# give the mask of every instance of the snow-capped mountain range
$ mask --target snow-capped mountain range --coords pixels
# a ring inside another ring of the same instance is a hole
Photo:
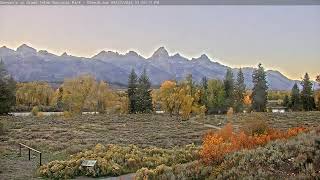
[[[197,58],[187,59],[179,54],[169,55],[168,51],[163,46],[156,50],[151,57],[145,58],[133,51],[123,54],[111,51],[102,51],[91,58],[77,57],[64,53],[59,56],[51,53],[45,50],[38,50],[24,44],[13,50],[4,46],[0,48],[0,57],[4,62],[10,74],[18,81],[36,81],[61,82],[65,78],[72,77],[83,74],[91,74],[99,80],[104,80],[110,83],[116,83],[126,85],[129,74],[133,67],[139,75],[145,68],[153,85],[159,85],[165,80],[180,80],[185,78],[188,74],[192,74],[194,80],[199,81],[205,76],[210,79],[223,79],[228,67],[219,63],[214,59],[210,59],[204,54]],[[290,80],[278,71],[268,70],[267,77],[269,88],[275,90],[286,90],[291,89],[294,83],[299,81]],[[243,67],[243,71],[247,88],[252,88],[252,73],[255,68],[249,67]],[[239,69],[233,68],[235,77]]]

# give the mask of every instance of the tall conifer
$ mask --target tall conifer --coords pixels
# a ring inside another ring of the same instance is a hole
[[[237,80],[235,84],[235,94],[234,92],[235,101],[234,105],[236,113],[237,112],[242,112],[244,108],[244,98],[245,94],[246,86],[244,82],[244,76],[241,68],[240,68],[237,75]]]
[[[134,70],[133,68],[129,76],[128,83],[128,97],[129,101],[128,105],[129,105],[128,109],[129,113],[136,113],[137,103],[137,84],[138,78],[137,80],[137,75]]]
[[[5,68],[4,62],[3,62],[1,58],[0,63],[0,114],[7,114],[10,110],[10,109],[15,103],[15,97],[16,83],[12,77],[9,74]]]
[[[266,110],[267,98],[267,91],[268,87],[266,77],[266,73],[264,69],[261,64],[260,62],[256,71],[255,69],[252,76],[253,80],[253,84],[254,86],[252,90],[253,91],[251,96],[252,102],[252,109],[257,112],[263,112]]]

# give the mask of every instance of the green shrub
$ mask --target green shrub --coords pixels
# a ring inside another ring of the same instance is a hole
[[[205,165],[205,164],[199,161],[192,161],[192,162],[181,164],[177,164],[172,166],[172,167],[168,166],[161,164],[163,165],[158,166],[154,169],[143,168],[139,169],[136,173],[135,179],[138,180],[151,179],[149,180],[158,179],[204,179],[207,177],[209,177],[213,170],[214,170],[212,166]]]
[[[258,135],[266,133],[269,129],[269,125],[267,123],[268,120],[266,116],[260,113],[252,113],[252,115],[247,117],[246,118],[244,122],[242,124],[241,129],[248,135],[253,135],[257,134]]]
[[[171,166],[188,162],[193,161],[199,158],[199,147],[192,145],[188,145],[183,148],[164,149],[151,147],[143,149],[133,145],[126,146],[110,145],[104,146],[98,143],[93,149],[78,153],[70,157],[70,159],[66,161],[53,161],[39,168],[39,174],[44,177],[57,179],[62,178],[71,178],[79,175],[83,175],[96,177],[103,176],[117,176],[123,174],[132,173],[143,167],[151,168],[155,168],[160,165]],[[83,168],[80,168],[81,160],[94,160],[98,160],[94,171]],[[172,176],[169,174],[163,175],[166,177]],[[159,171],[163,172],[160,167]],[[168,171],[164,166],[163,168]]]

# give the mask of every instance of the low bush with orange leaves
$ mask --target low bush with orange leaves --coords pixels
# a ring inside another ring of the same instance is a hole
[[[223,128],[217,132],[210,132],[205,135],[201,152],[200,153],[203,160],[207,163],[212,163],[216,162],[219,163],[223,158],[226,154],[243,149],[250,149],[254,148],[258,146],[264,145],[270,141],[278,139],[285,139],[296,135],[307,130],[306,128],[300,127],[291,128],[285,131],[281,131],[276,129],[271,128],[267,128],[265,132],[261,134],[249,134],[242,130],[238,133],[234,132],[232,124],[229,123]]]

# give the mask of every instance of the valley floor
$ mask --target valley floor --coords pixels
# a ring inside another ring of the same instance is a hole
[[[30,163],[28,160],[27,148],[22,150],[26,153],[23,158],[18,158],[18,143],[23,143],[42,152],[43,152],[43,163],[55,160],[61,160],[66,158],[67,156],[94,146],[99,143],[104,144],[114,144],[125,145],[134,144],[140,147],[146,147],[153,146],[165,148],[169,148],[177,146],[182,146],[193,143],[200,145],[203,134],[212,128],[207,127],[187,121],[182,121],[177,118],[164,115],[125,115],[121,116],[117,115],[83,115],[67,119],[61,116],[34,117],[30,116],[24,117],[2,116],[0,120],[3,123],[6,130],[5,134],[0,136],[2,142],[0,146],[1,151],[0,172],[0,179],[22,179],[26,177],[32,177],[36,166],[38,162],[38,157],[34,157],[34,163]],[[21,173],[15,173],[21,168]]]
[[[220,115],[216,116],[212,115],[206,116],[205,119],[199,119],[193,118],[188,121],[182,121],[177,118],[164,115],[153,115],[84,115],[67,119],[61,116],[34,117],[30,116],[26,117],[0,116],[0,122],[4,124],[5,133],[0,136],[1,141],[0,150],[0,179],[26,179],[36,178],[35,171],[39,160],[37,155],[33,153],[32,161],[28,161],[27,149],[23,149],[23,156],[18,158],[18,143],[23,143],[43,152],[43,163],[55,160],[63,160],[70,155],[92,147],[99,143],[104,144],[114,144],[125,145],[134,144],[140,147],[147,147],[154,146],[164,148],[171,148],[177,146],[182,146],[193,143],[197,145],[201,145],[203,134],[209,130],[217,130],[213,127],[221,127],[228,122],[232,122],[236,127],[240,127],[243,121],[253,114],[241,114],[233,115],[231,118],[224,115]],[[271,113],[264,113],[268,120],[269,125],[285,129],[290,127],[303,126],[320,126],[320,112],[298,112],[296,113],[285,113],[281,114]]]

